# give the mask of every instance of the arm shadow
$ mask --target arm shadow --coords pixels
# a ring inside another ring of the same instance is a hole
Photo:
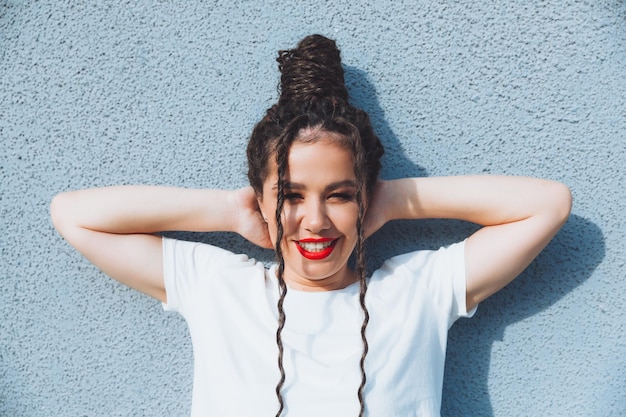
[[[461,320],[452,327],[449,334],[443,394],[442,417],[452,417],[472,415],[489,417],[494,415],[488,391],[488,384],[491,352],[494,342],[502,340],[506,327],[548,309],[589,278],[605,256],[604,238],[599,226],[579,216],[572,215],[559,233],[537,258],[516,280],[481,304],[475,316],[469,320]]]

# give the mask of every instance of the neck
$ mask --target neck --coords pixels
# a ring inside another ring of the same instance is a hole
[[[320,279],[310,279],[305,277],[301,277],[294,274],[285,267],[284,280],[289,289],[304,292],[323,292],[339,290],[344,288],[358,281],[356,274],[353,271],[346,267],[345,269],[329,277]]]

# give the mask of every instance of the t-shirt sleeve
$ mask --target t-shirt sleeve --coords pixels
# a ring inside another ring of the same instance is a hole
[[[465,240],[443,249],[437,252],[443,258],[437,261],[441,263],[441,267],[444,272],[444,277],[449,276],[449,285],[451,286],[454,295],[451,309],[452,315],[450,325],[457,319],[461,317],[472,317],[478,308],[474,307],[471,311],[467,311],[466,301],[467,297],[467,282],[465,256]]]
[[[183,241],[164,237],[162,240],[164,281],[167,300],[162,304],[165,311],[175,311],[184,315],[185,309],[199,293],[200,286],[207,285],[207,281],[214,277],[220,269],[235,262],[247,262],[248,258],[244,255],[237,255],[223,249],[203,243]]]
[[[432,251],[419,251],[398,256],[391,259],[393,263],[402,268],[414,279],[419,281],[419,288],[428,292],[428,296],[448,314],[450,327],[459,317],[472,317],[476,310],[475,308],[468,312],[466,305],[465,241]]]

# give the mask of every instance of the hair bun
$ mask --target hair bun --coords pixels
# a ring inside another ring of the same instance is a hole
[[[302,40],[295,49],[279,51],[279,55],[277,59],[281,73],[281,77],[279,105],[289,102],[302,104],[320,99],[329,98],[341,100],[347,103],[348,99],[348,93],[345,85],[343,68],[342,67],[340,53],[334,41],[321,35],[310,35]]]

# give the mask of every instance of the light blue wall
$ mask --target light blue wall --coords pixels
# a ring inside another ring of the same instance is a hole
[[[54,232],[47,215],[51,196],[63,190],[122,183],[166,184],[190,187],[237,187],[245,184],[244,146],[252,126],[275,97],[278,75],[274,59],[277,50],[294,46],[303,35],[318,32],[335,38],[342,50],[354,102],[369,111],[387,147],[384,177],[478,173],[520,174],[558,179],[571,187],[575,200],[572,217],[554,241],[517,281],[481,305],[476,318],[458,323],[451,332],[444,395],[443,416],[626,416],[626,282],[625,278],[626,146],[626,8],[624,1],[384,1],[167,1],[2,1],[0,10],[0,416],[187,416],[191,397],[192,354],[185,323],[177,316],[163,313],[159,304],[103,277]],[[452,222],[407,222],[388,225],[370,248],[373,265],[393,253],[448,243],[464,236],[472,227]],[[203,239],[268,260],[268,253],[253,249],[239,237],[219,234]]]

